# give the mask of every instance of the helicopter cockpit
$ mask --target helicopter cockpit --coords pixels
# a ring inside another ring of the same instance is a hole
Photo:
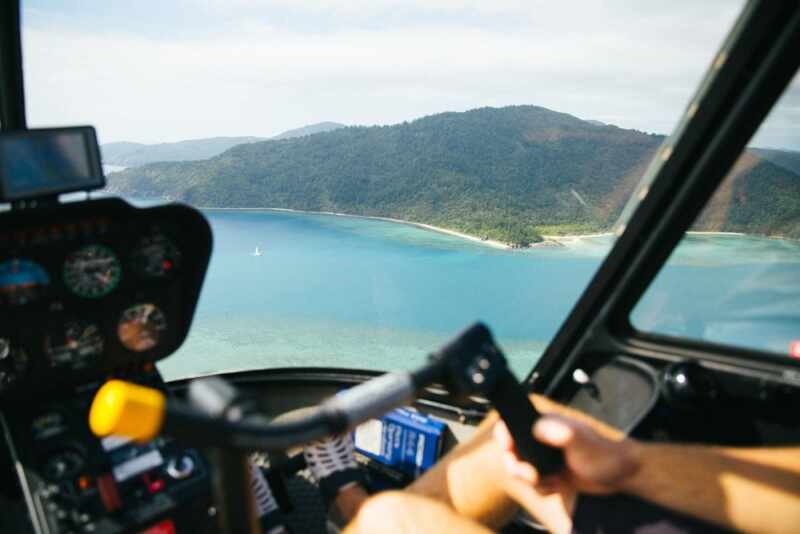
[[[45,534],[89,532],[146,534],[239,532],[251,525],[252,503],[241,467],[245,453],[257,452],[261,467],[296,530],[324,531],[324,513],[296,446],[325,435],[350,431],[369,435],[357,458],[376,488],[402,488],[468,436],[491,409],[497,409],[516,439],[521,453],[544,472],[558,469],[563,458],[527,433],[538,415],[526,398],[533,391],[590,415],[638,439],[734,445],[800,444],[800,429],[792,409],[800,398],[800,347],[792,359],[763,349],[711,341],[658,329],[665,306],[653,308],[649,323],[631,322],[631,314],[697,217],[701,214],[754,133],[796,75],[800,59],[794,48],[800,35],[800,9],[795,3],[749,1],[672,134],[663,140],[616,227],[613,247],[528,376],[519,383],[488,328],[479,322],[436,351],[425,365],[406,373],[323,367],[294,367],[210,373],[212,377],[165,380],[156,364],[176,353],[190,333],[215,244],[206,211],[176,202],[141,208],[115,196],[91,195],[106,185],[97,134],[91,126],[27,129],[18,2],[5,2],[0,9],[0,202],[8,204],[0,219],[0,531]],[[405,432],[411,423],[382,421],[385,412],[405,406],[428,427],[431,451],[417,440],[408,463],[386,461],[380,444],[381,432]],[[542,526],[522,513],[503,532],[539,532]],[[312,405],[318,409],[304,420],[282,420],[281,415]],[[233,390],[255,416],[228,410]],[[746,204],[747,191],[737,190],[726,197]],[[64,193],[85,194],[78,200],[60,202]],[[682,318],[678,327],[691,333],[691,321]],[[203,407],[225,405],[223,416]],[[96,425],[89,414],[104,409]],[[798,175],[780,174],[787,183]]]
[[[122,531],[145,523],[166,509],[179,510],[178,517],[196,517],[196,506],[208,509],[208,470],[197,451],[160,438],[142,447],[122,438],[95,439],[88,431],[85,414],[97,383],[111,373],[160,388],[164,387],[153,363],[174,351],[186,336],[211,251],[211,235],[206,221],[195,211],[182,205],[137,209],[120,200],[111,198],[61,205],[46,202],[52,195],[75,189],[90,190],[104,184],[94,132],[91,127],[27,131],[2,135],[3,197],[15,203],[36,202],[36,207],[3,213],[2,261],[2,385],[0,391],[5,405],[19,408],[4,416],[3,423],[11,463],[15,464],[35,532]],[[68,174],[75,183],[59,179]],[[22,532],[24,523],[12,528]],[[124,510],[115,520],[107,519]]]

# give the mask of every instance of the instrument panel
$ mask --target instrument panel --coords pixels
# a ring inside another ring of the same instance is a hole
[[[210,481],[210,467],[201,452],[162,435],[146,443],[138,443],[116,436],[99,439],[91,433],[86,415],[101,381],[49,392],[27,402],[15,404],[13,409],[0,414],[0,424],[10,456],[18,468],[16,472],[27,506],[31,529],[23,530],[43,534],[89,533],[108,534],[190,531],[200,534],[217,532],[216,522],[210,519],[209,510],[213,510]],[[124,378],[152,387],[164,390],[165,386],[154,366],[147,363],[148,370],[134,370]]]
[[[187,335],[211,252],[211,234],[207,222],[196,210],[180,204],[136,209],[120,199],[109,198],[60,205],[49,209],[7,212],[0,215],[0,398],[29,394],[61,384],[76,384],[124,367],[162,359],[176,350]]]

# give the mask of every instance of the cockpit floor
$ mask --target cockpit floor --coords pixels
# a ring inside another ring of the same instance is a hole
[[[290,528],[295,532],[302,532],[306,534],[326,534],[326,511],[317,485],[312,478],[309,470],[304,469],[286,481],[287,488],[293,508],[287,515]]]

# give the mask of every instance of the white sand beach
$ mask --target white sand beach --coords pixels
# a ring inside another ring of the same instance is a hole
[[[377,220],[409,225],[453,236],[472,241],[495,248],[504,249],[511,249],[511,245],[494,240],[482,238],[457,231],[443,228],[428,224],[386,217],[358,215],[335,212],[302,210],[283,208],[228,208],[206,207],[199,207],[197,209],[213,211],[233,210],[240,211],[267,211],[284,212],[306,214],[318,214],[345,217]]]

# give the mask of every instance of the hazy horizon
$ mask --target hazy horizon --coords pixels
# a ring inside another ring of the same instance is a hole
[[[103,142],[102,145],[108,145],[116,143],[132,143],[150,146],[160,144],[170,144],[175,143],[197,141],[214,138],[262,137],[263,142],[271,138],[291,130],[299,129],[310,126],[314,126],[318,124],[335,122],[337,121],[327,121],[323,120],[316,123],[305,124],[296,126],[268,136],[228,135],[214,135],[206,137],[200,137],[170,141],[163,141],[151,143],[145,143],[138,141],[132,141],[128,139],[122,139],[113,141]],[[748,148],[776,150],[795,152],[800,152],[800,145],[796,148],[785,148],[769,146],[748,144]],[[393,124],[383,125],[377,124],[349,124],[336,122],[345,127],[363,127],[392,126]],[[401,124],[404,122],[411,122],[431,115],[427,115],[403,121],[394,124]],[[669,135],[669,133],[659,132],[644,132],[649,134],[664,135]],[[586,121],[597,120],[577,117],[577,118]],[[622,128],[620,125],[605,123],[606,125],[615,126]],[[529,104],[516,104],[518,106],[527,105]],[[451,111],[443,111],[439,113],[447,113]]]
[[[579,4],[506,0],[493,2],[441,0],[363,0],[349,3],[324,0],[187,0],[120,3],[91,0],[77,4],[63,0],[29,0],[23,3],[23,53],[30,126],[94,124],[102,142],[123,141],[154,143],[223,136],[268,137],[300,126],[326,121],[360,125],[389,125],[445,111],[463,111],[480,107],[530,104],[631,129],[666,134],[671,132],[743,5],[723,0],[698,3],[685,0],[661,4],[614,2]],[[796,79],[774,121],[752,141],[755,145],[800,150],[800,85]]]

